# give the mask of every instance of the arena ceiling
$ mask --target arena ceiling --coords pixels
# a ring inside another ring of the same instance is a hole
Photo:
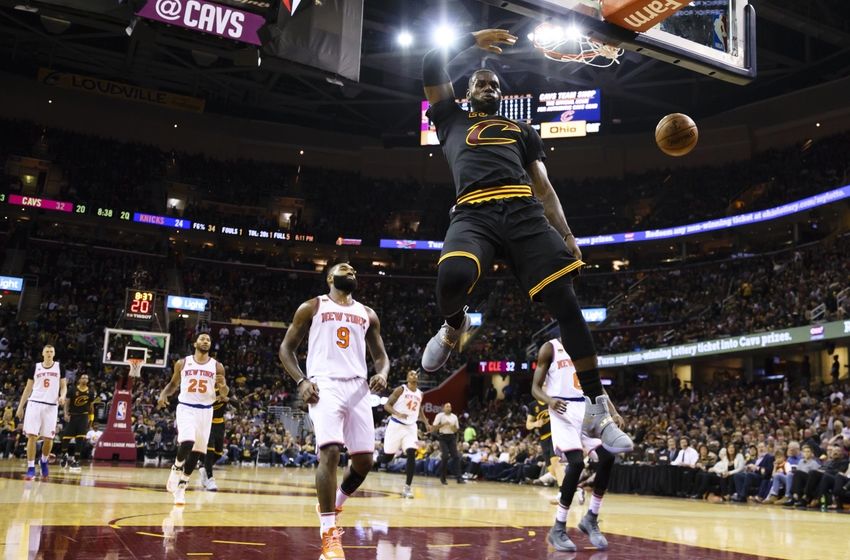
[[[126,30],[133,11],[128,2],[117,0],[0,0],[0,70],[34,78],[39,68],[69,71],[205,98],[207,112],[348,131],[384,138],[387,142],[415,144],[418,138],[421,58],[430,45],[416,44],[405,50],[396,45],[396,34],[402,29],[430,29],[441,13],[464,28],[505,27],[524,38],[538,22],[481,1],[365,0],[360,83],[347,82],[314,69],[279,59],[264,58],[258,69],[254,51],[223,40],[140,20],[129,37]],[[473,68],[486,65],[502,75],[504,92],[602,88],[605,131],[635,131],[653,127],[659,115],[679,110],[698,118],[758,100],[850,75],[850,18],[845,0],[802,2],[791,0],[754,0],[758,16],[758,79],[748,86],[732,85],[629,52],[618,67],[602,70],[548,61],[526,41],[498,57],[470,51],[451,67],[456,80]],[[263,13],[271,0],[216,0]],[[37,8],[37,12],[20,10],[21,6]]]

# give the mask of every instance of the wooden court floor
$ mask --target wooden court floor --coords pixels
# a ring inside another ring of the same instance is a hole
[[[688,560],[774,558],[801,560],[850,559],[850,515],[752,505],[710,504],[687,500],[615,495],[606,496],[599,522],[611,545],[607,551],[596,551],[575,527],[586,507],[574,502],[568,522],[578,553],[557,553],[548,548],[545,538],[554,513],[549,501],[555,489],[497,483],[441,484],[437,479],[418,477],[414,482],[415,499],[401,499],[402,476],[372,472],[358,495],[348,501],[339,523],[346,530],[343,540],[349,560],[584,559],[595,560],[681,558]],[[175,509],[164,487],[167,469],[90,466],[75,474],[53,466],[48,480],[23,481],[23,463],[18,460],[0,461],[1,559],[150,559],[155,558],[318,559],[318,531],[312,469],[226,467],[215,470],[220,492],[212,493],[197,489],[195,473],[185,507]]]

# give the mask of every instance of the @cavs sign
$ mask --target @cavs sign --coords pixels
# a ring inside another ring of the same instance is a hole
[[[567,121],[565,122],[547,122],[541,123],[541,135],[542,139],[555,138],[582,137],[587,135],[586,121]]]
[[[258,35],[258,30],[266,24],[263,17],[227,6],[220,5],[202,0],[148,0],[145,5],[136,15],[152,20],[193,30],[204,32],[224,38],[260,46],[261,42]]]

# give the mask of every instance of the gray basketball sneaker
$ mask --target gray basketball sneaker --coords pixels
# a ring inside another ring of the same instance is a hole
[[[554,547],[556,551],[563,552],[574,552],[577,550],[576,546],[569,537],[566,530],[566,524],[561,522],[556,521],[553,525],[548,535],[548,542]]]
[[[589,511],[584,516],[579,523],[578,528],[589,537],[591,544],[599,550],[605,550],[608,546],[608,542],[604,535],[600,531],[598,523],[598,516]]]
[[[463,334],[469,326],[470,319],[468,314],[464,313],[463,321],[460,327],[455,329],[445,322],[437,332],[428,342],[422,355],[421,364],[422,368],[427,372],[433,372],[444,366],[448,359],[452,351],[457,344]]]
[[[601,395],[596,398],[596,403],[592,403],[589,397],[585,397],[586,407],[582,430],[590,437],[601,439],[604,448],[610,452],[616,454],[628,452],[632,450],[634,446],[632,439],[619,428],[613,420],[608,410],[608,400],[605,395]]]

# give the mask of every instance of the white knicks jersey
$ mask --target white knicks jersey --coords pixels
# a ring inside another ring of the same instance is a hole
[[[398,413],[406,417],[404,421],[394,417],[397,421],[407,425],[414,425],[419,417],[419,413],[422,401],[423,394],[421,390],[412,391],[406,383],[403,387],[403,392],[392,408]]]
[[[584,397],[574,364],[571,358],[562,345],[558,337],[549,341],[553,347],[553,359],[547,374],[545,386],[547,395],[555,397],[568,398],[580,398]]]
[[[370,323],[365,306],[355,301],[350,305],[345,306],[337,304],[327,294],[318,298],[319,304],[310,326],[306,367],[308,377],[323,377],[344,379],[367,378],[366,349],[366,336]]]
[[[181,377],[180,391],[178,401],[182,403],[194,405],[211,406],[216,400],[215,382],[216,378],[216,360],[210,357],[204,364],[196,362],[193,356],[186,356],[184,360]]]
[[[58,400],[60,387],[60,380],[64,375],[64,371],[58,362],[54,361],[50,368],[45,368],[43,363],[36,363],[33,379],[33,388],[29,400],[35,401],[47,404],[58,404]]]

